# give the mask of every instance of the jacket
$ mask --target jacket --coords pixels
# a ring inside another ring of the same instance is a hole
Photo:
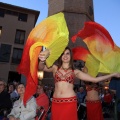
[[[36,101],[34,97],[33,97],[29,100],[28,101],[26,104],[26,106],[24,106],[23,101],[20,100],[20,99],[16,101],[15,102],[13,106],[13,108],[11,112],[8,116],[9,119],[10,116],[14,116],[15,118],[19,118],[21,120],[35,120],[36,112],[37,104],[36,106]]]

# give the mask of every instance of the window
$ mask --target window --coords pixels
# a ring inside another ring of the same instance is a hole
[[[4,9],[0,8],[0,17],[4,17],[5,11]]]
[[[2,26],[0,26],[0,38],[2,34]]]
[[[20,44],[24,44],[25,38],[25,31],[23,30],[16,30],[15,41],[15,43]]]
[[[18,20],[21,21],[27,22],[27,19],[28,15],[27,14],[19,13]]]
[[[18,12],[13,11],[9,10],[5,10],[7,11],[4,13],[11,15],[18,16]]]
[[[9,71],[8,78],[8,83],[13,83],[15,81],[20,82],[21,80],[21,74],[20,74],[17,72],[13,71]]]
[[[21,60],[23,49],[18,48],[14,48],[13,51],[12,59],[12,63],[19,64]]]
[[[11,45],[5,44],[0,44],[0,62],[9,62],[10,58],[11,50]]]

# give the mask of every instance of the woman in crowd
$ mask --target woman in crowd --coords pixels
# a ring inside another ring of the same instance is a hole
[[[104,94],[103,101],[104,103],[109,105],[112,101],[113,97],[111,94],[109,89],[105,89]]]
[[[24,106],[23,101],[24,94],[25,92],[25,88],[24,84],[20,83],[19,83],[17,87],[17,91],[20,96],[19,100],[15,101],[15,102],[12,109],[10,114],[8,116],[9,120],[35,120],[36,112],[37,104],[36,106],[36,101],[34,97],[31,97],[31,100],[30,98],[26,104],[26,106]]]
[[[39,84],[37,87],[36,97],[37,109],[40,109],[42,106],[45,111],[42,116],[41,120],[45,120],[49,106],[49,99],[47,95],[45,94],[44,90],[44,86]],[[38,120],[37,116],[36,119],[37,120]]]
[[[112,103],[113,99],[113,95],[112,95],[110,90],[109,89],[105,89],[104,92],[103,102],[102,103],[104,115],[105,117],[109,117],[110,116],[110,112],[113,112],[111,111],[113,107],[113,101]]]
[[[67,120],[65,119],[72,120],[77,120],[77,100],[76,95],[73,89],[75,77],[82,80],[96,83],[107,79],[114,76],[116,77],[120,77],[120,73],[115,73],[103,76],[97,77],[95,78],[77,69],[74,69],[73,64],[72,56],[72,52],[71,52],[70,48],[66,47],[63,53],[60,57],[58,66],[56,65],[51,66],[53,67],[47,68],[47,65],[46,67],[45,62],[46,58],[50,55],[50,51],[47,49],[39,54],[39,61],[40,59],[39,66],[39,70],[42,70],[48,72],[53,72],[53,74],[55,81],[55,90],[53,96],[52,102],[52,106],[51,110],[52,114],[51,116],[52,120]]]
[[[10,95],[10,97],[12,101],[12,103],[16,101],[17,99],[18,101],[18,98],[15,91],[15,87],[14,84],[10,83],[8,86],[8,92]]]
[[[8,93],[11,94],[14,90],[15,88],[13,84],[11,82],[8,86]]]

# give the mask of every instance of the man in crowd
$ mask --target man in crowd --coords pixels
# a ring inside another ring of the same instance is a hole
[[[12,107],[12,103],[10,99],[10,94],[6,91],[5,90],[5,82],[4,81],[0,79],[0,120],[4,118],[6,113],[10,111]]]

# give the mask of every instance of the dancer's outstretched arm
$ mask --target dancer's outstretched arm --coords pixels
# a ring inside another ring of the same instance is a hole
[[[84,81],[95,82],[95,83],[106,80],[112,77],[116,77],[119,78],[120,77],[120,73],[113,73],[106,75],[97,77],[93,77],[88,74],[85,73],[79,70],[75,70],[75,73],[76,77]]]

